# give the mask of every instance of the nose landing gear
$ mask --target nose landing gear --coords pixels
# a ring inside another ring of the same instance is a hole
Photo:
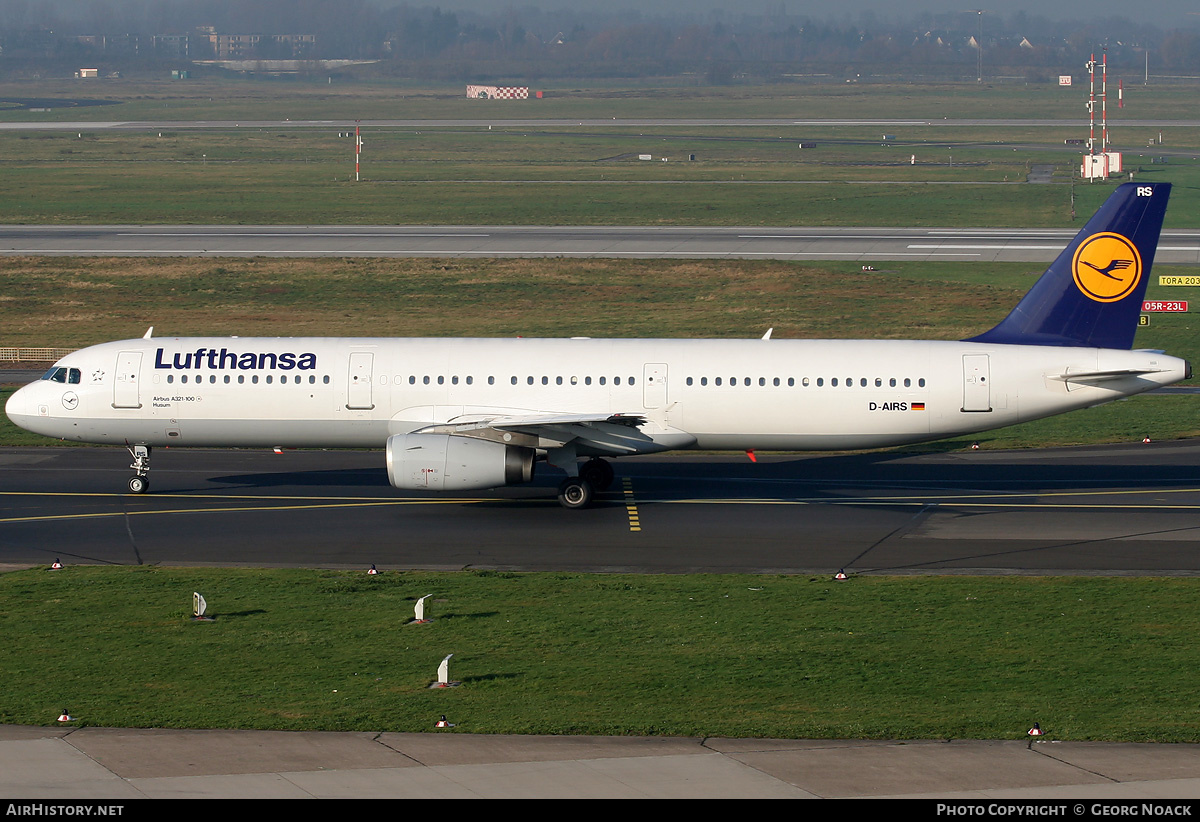
[[[129,478],[127,486],[130,492],[136,494],[141,494],[147,492],[149,488],[148,474],[150,469],[150,447],[145,445],[126,446],[133,458],[133,462],[130,467],[135,471],[135,475]]]

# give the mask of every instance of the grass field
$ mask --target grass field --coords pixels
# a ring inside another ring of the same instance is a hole
[[[64,710],[87,725],[395,731],[426,731],[444,713],[460,732],[847,738],[1020,738],[1035,721],[1055,739],[1200,742],[1200,717],[1192,674],[1199,660],[1193,638],[1200,629],[1196,579],[1000,578],[941,577],[832,579],[771,576],[650,576],[493,573],[389,573],[72,567],[59,571],[31,570],[0,575],[0,668],[6,672],[0,723],[49,724]],[[189,619],[193,591],[202,592],[216,621],[202,625]],[[430,689],[440,660],[450,652],[452,689]],[[408,625],[416,598],[428,594],[429,625]]]
[[[297,81],[65,84],[0,84],[0,97],[112,98],[116,105],[31,111],[15,108],[0,109],[0,121],[80,123],[73,130],[0,130],[0,223],[449,224],[555,224],[1073,226],[1069,185],[1023,185],[1032,167],[1050,165],[1059,183],[1078,175],[1080,148],[1062,141],[1087,137],[1079,100],[1058,88],[938,85],[896,87],[776,86],[705,90],[677,88],[561,90],[544,99],[503,103],[465,99],[457,88],[420,90],[366,83],[337,88]],[[1110,134],[1137,178],[1177,183],[1167,227],[1193,227],[1200,203],[1200,129],[1123,124],[1122,118],[1179,117],[1193,88],[1171,86],[1131,90],[1127,108],[1112,114]],[[631,118],[696,118],[910,118],[902,125],[631,126],[620,121]],[[353,183],[356,156],[348,128],[354,119],[484,118],[531,118],[525,127],[366,126],[360,183]],[[87,130],[88,120],[276,120],[279,126]],[[938,125],[948,111],[959,117],[1062,119],[1062,127]],[[1087,215],[1112,184],[1075,185],[1076,213]],[[284,124],[306,118],[329,124],[309,129]],[[600,119],[604,126],[571,124],[575,117]]]

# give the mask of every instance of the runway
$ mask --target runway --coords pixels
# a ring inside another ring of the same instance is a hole
[[[1051,262],[1077,232],[1072,229],[968,228],[860,228],[467,226],[66,226],[0,225],[0,255],[144,256],[409,257],[489,258],[516,257],[830,260],[866,262],[913,260]],[[1164,230],[1155,259],[1156,263],[1200,264],[1200,230]]]
[[[743,457],[685,455],[619,459],[617,483],[590,510],[566,511],[554,499],[559,476],[550,470],[529,485],[459,496],[422,495],[399,491],[387,485],[382,452],[289,452],[171,449],[154,452],[150,495],[122,494],[129,458],[120,448],[7,448],[0,452],[0,565],[66,563],[282,566],[401,569],[493,569],[543,571],[669,573],[697,572],[910,574],[914,573],[1192,575],[1200,571],[1200,440],[1176,442],[1019,451],[963,451],[914,455],[891,453],[820,456],[760,456],[756,464]]]

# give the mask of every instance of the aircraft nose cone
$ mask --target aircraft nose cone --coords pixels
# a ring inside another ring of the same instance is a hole
[[[27,387],[23,387],[12,394],[5,404],[5,412],[10,421],[21,428],[28,428],[28,420],[32,415],[32,404],[30,398],[30,393]]]

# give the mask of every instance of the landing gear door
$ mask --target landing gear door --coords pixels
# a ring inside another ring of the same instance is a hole
[[[962,411],[967,412],[988,412],[992,410],[991,403],[990,380],[990,366],[989,355],[985,354],[977,355],[963,355],[964,383],[964,395]]]
[[[663,363],[646,363],[644,367],[643,378],[644,400],[644,407],[648,409],[660,408],[666,405],[668,400],[667,381],[667,365]]]
[[[374,408],[372,391],[373,352],[351,352],[349,362],[346,408],[353,410],[369,410]]]
[[[134,351],[123,351],[118,353],[115,370],[113,408],[141,408],[139,387],[142,352]]]

